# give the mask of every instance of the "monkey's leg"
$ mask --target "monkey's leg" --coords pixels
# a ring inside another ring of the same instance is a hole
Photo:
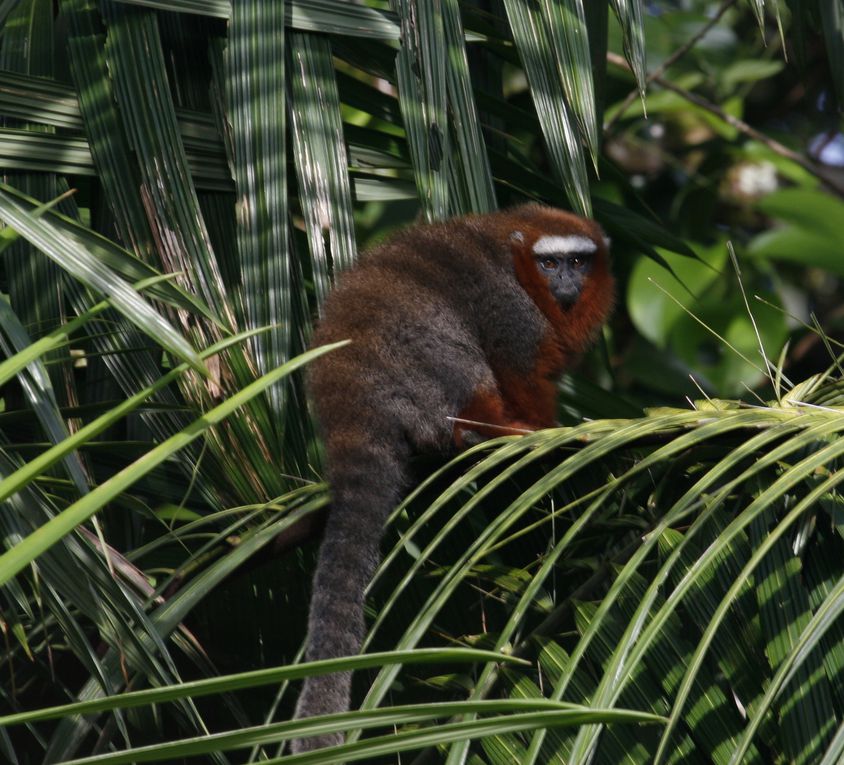
[[[453,427],[453,438],[455,445],[459,448],[463,448],[467,445],[464,433],[473,433],[489,438],[507,435],[519,435],[534,429],[530,424],[520,421],[509,414],[504,401],[497,391],[490,389],[479,389],[474,394],[471,400],[458,415]]]

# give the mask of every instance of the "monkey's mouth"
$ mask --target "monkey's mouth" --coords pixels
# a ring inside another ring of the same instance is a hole
[[[567,291],[559,290],[556,296],[559,306],[564,310],[568,310],[574,307],[578,300],[580,295],[579,291]]]

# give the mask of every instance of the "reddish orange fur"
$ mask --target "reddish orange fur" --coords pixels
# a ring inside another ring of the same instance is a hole
[[[528,204],[511,210],[413,227],[387,240],[349,273],[325,303],[323,320],[313,339],[316,346],[351,337],[353,344],[316,359],[309,369],[309,389],[324,436],[333,501],[319,557],[309,618],[307,660],[330,659],[357,653],[365,633],[364,592],[378,562],[381,527],[409,483],[409,461],[412,454],[447,450],[451,438],[460,447],[470,440],[465,433],[494,436],[554,425],[556,410],[556,379],[588,345],[609,312],[613,293],[604,236],[596,223],[552,208]],[[560,308],[537,267],[534,249],[539,237],[586,236],[596,246],[588,268],[565,299],[581,294],[570,308]],[[296,719],[348,710],[352,693],[350,671],[307,677],[297,703]],[[294,754],[342,742],[344,735],[334,732],[292,742]],[[464,422],[449,420],[460,409]]]
[[[574,306],[565,310],[556,302],[539,272],[532,248],[537,239],[547,233],[544,229],[521,226],[522,242],[510,241],[514,255],[514,271],[519,282],[549,322],[550,330],[540,343],[534,367],[528,375],[520,375],[511,369],[495,369],[499,392],[480,391],[460,415],[461,419],[472,420],[498,426],[484,431],[477,426],[462,428],[491,436],[521,431],[527,426],[532,429],[552,427],[556,420],[557,381],[561,373],[570,367],[591,343],[612,308],[614,284],[609,268],[607,252],[602,240],[591,271],[580,297]],[[595,239],[596,224],[571,214],[555,211],[569,233],[585,235]],[[461,446],[462,434],[455,429],[455,444]]]
[[[498,392],[489,390],[480,390],[475,392],[474,396],[467,406],[459,413],[458,420],[454,424],[454,442],[458,449],[465,446],[463,434],[467,432],[472,432],[488,437],[523,434],[527,430],[532,430],[534,426],[530,423],[515,420],[508,413],[508,408]]]

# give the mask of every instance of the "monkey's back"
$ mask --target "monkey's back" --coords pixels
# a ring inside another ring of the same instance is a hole
[[[501,358],[511,367],[528,369],[548,324],[516,279],[507,251],[471,220],[408,228],[360,258],[360,264],[340,278],[339,284],[326,301],[324,315],[312,341],[314,346],[349,338],[351,344],[318,359],[309,368],[309,390],[328,449],[333,452],[332,441],[345,441],[356,433],[376,433],[390,443],[405,441],[412,450],[444,450],[452,439],[452,424],[448,417],[458,415],[478,389],[494,388],[496,359]]]
[[[365,633],[364,593],[379,561],[379,543],[384,522],[409,484],[408,458],[413,451],[443,451],[464,443],[464,433],[472,431],[483,436],[553,425],[556,409],[556,380],[591,340],[611,309],[613,289],[606,242],[598,224],[553,208],[525,205],[497,213],[464,217],[436,225],[410,227],[361,257],[359,265],[344,275],[327,301],[313,345],[348,339],[352,343],[320,357],[308,368],[309,391],[325,444],[332,501],[315,574],[309,618],[307,660],[319,660],[358,653]],[[338,712],[350,707],[351,672],[307,677],[297,702],[296,719]],[[552,289],[549,273],[559,271],[563,261],[580,270],[575,303],[561,301]],[[344,735],[336,732],[293,741],[293,753],[341,743]],[[472,427],[455,428],[450,416],[474,422]]]

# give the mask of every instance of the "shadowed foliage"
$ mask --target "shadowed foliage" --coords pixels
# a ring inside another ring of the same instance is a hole
[[[0,3],[0,399],[0,634],[0,759],[11,762],[387,762],[504,763],[838,763],[844,755],[844,509],[839,492],[844,424],[841,343],[842,139],[838,106],[844,56],[840,2],[453,0],[291,0],[8,0]],[[367,595],[367,631],[363,656],[309,665],[300,661],[311,575],[328,496],[302,381],[304,366],[331,346],[304,353],[324,298],[361,250],[400,225],[534,200],[593,215],[610,236],[619,295],[617,312],[596,350],[560,384],[560,427],[481,443],[450,461],[417,458],[410,466],[414,488],[388,520],[383,559]],[[353,713],[290,722],[302,676],[354,668]],[[345,731],[343,750],[284,755],[290,738]]]

